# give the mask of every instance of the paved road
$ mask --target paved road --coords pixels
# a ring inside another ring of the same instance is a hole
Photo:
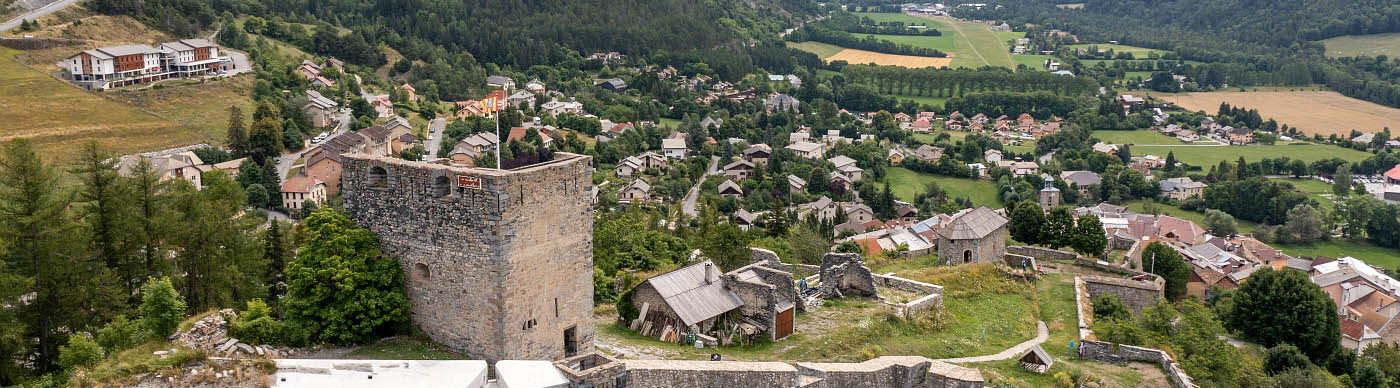
[[[312,146],[302,150],[289,152],[277,158],[276,161],[279,177],[285,180],[291,168],[295,167],[294,164],[297,159],[301,158],[305,152],[316,146],[314,143]],[[327,138],[333,137],[348,131],[350,122],[352,118],[350,113],[342,113],[337,117],[338,123],[335,128]]]
[[[697,203],[699,190],[708,175],[714,175],[718,174],[718,168],[717,164],[719,160],[719,156],[712,156],[710,163],[705,174],[695,184],[689,191],[683,202],[683,211],[687,216],[694,217],[698,215],[696,207]]]
[[[442,118],[437,118],[429,122],[428,129],[428,139],[425,146],[427,150],[428,159],[435,159],[439,150],[446,124],[446,120]]]
[[[1019,344],[993,355],[947,359],[937,360],[950,363],[971,363],[993,361],[1013,359],[1019,356],[1034,346],[1044,343],[1048,338],[1048,329],[1046,325],[1043,321],[1037,321],[1037,334],[1035,338]]]
[[[77,3],[77,0],[61,0],[47,5],[21,15],[3,23],[0,23],[0,32],[8,31],[19,26],[22,21],[27,20],[33,20],[57,11]]]

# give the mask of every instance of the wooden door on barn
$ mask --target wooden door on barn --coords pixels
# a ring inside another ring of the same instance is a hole
[[[787,308],[789,309],[779,312],[776,317],[775,328],[775,339],[780,339],[792,334],[794,331],[794,320],[795,308]]]

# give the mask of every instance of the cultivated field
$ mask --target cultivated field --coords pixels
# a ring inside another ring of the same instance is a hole
[[[1233,146],[1186,145],[1164,146],[1153,146],[1143,145],[1130,147],[1131,154],[1137,156],[1151,154],[1164,157],[1170,152],[1181,162],[1207,169],[1224,161],[1233,163],[1242,157],[1248,161],[1256,161],[1266,158],[1288,157],[1309,162],[1323,159],[1338,158],[1352,162],[1358,162],[1369,158],[1373,154],[1331,145],[1301,143],[1296,144]]]
[[[1119,130],[1098,130],[1093,132],[1093,136],[1101,141],[1112,144],[1153,145],[1178,145],[1183,144],[1180,140],[1167,136],[1155,131],[1147,130],[1117,131]]]
[[[1354,129],[1366,132],[1378,132],[1385,127],[1400,128],[1400,110],[1344,96],[1332,91],[1318,91],[1280,92],[1223,92],[1168,94],[1160,94],[1156,96],[1193,111],[1216,112],[1223,101],[1233,106],[1259,110],[1262,116],[1299,129],[1308,135],[1317,134],[1328,135],[1332,134],[1347,135]]]
[[[26,137],[34,141],[47,160],[64,162],[74,160],[79,147],[88,140],[96,140],[113,152],[126,153],[156,150],[209,141],[210,139],[193,128],[79,89],[18,63],[14,58],[16,50],[0,47],[0,97],[0,123],[0,142]],[[211,120],[227,120],[225,115]]]
[[[1331,57],[1368,56],[1386,55],[1392,58],[1400,57],[1400,33],[1387,33],[1381,34],[1343,36],[1327,39],[1320,42],[1326,46],[1326,55]]]
[[[845,48],[838,46],[825,43],[810,41],[805,42],[786,42],[787,47],[806,51],[812,53],[825,60],[845,49]]]
[[[827,58],[828,61],[845,61],[852,64],[870,64],[899,66],[911,68],[936,67],[948,67],[953,58],[941,58],[888,54],[852,49],[844,49],[839,52]]]

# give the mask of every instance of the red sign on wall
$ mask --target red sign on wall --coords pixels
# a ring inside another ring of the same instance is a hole
[[[481,178],[477,177],[468,176],[462,175],[458,175],[457,178],[459,186],[470,189],[474,189],[478,190],[482,188]]]

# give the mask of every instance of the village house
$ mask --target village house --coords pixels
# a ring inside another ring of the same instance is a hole
[[[632,178],[641,172],[644,168],[642,160],[635,156],[630,156],[618,162],[614,170],[616,175],[621,178]]]
[[[760,224],[759,219],[759,215],[743,209],[737,209],[733,215],[733,223],[742,230],[748,231],[752,227]]]
[[[905,156],[903,152],[896,148],[891,148],[887,154],[887,159],[891,166],[896,166],[900,164],[903,160]]]
[[[898,112],[893,115],[893,118],[898,122],[910,122],[911,120],[911,116],[903,112]]]
[[[924,144],[919,147],[915,152],[915,157],[925,162],[935,163],[943,156],[944,151],[942,148]]]
[[[910,130],[915,133],[926,133],[931,132],[932,128],[932,124],[930,119],[926,118],[919,118],[911,123],[909,126]]]
[[[843,209],[849,221],[863,224],[867,222],[877,220],[873,211],[868,205],[857,203],[851,203],[843,206]]]
[[[290,210],[297,210],[305,208],[308,202],[318,205],[324,204],[327,194],[326,184],[318,179],[312,178],[305,176],[299,175],[288,178],[283,184],[281,189],[282,203],[283,207]]]
[[[384,118],[393,116],[394,112],[393,104],[388,95],[381,95],[379,96],[373,96],[370,102],[371,106],[376,112],[378,118]]]
[[[688,151],[685,140],[676,138],[662,139],[662,154],[669,159],[686,159]]]
[[[602,89],[617,93],[620,93],[626,90],[628,86],[626,82],[619,78],[613,78],[602,81],[599,85]]]
[[[828,183],[841,187],[845,191],[850,191],[854,186],[854,181],[848,176],[839,171],[834,171],[829,174],[828,179]]]
[[[480,116],[484,117],[486,114],[479,101],[466,100],[468,101],[457,101],[456,104],[457,109],[454,115],[455,118],[460,119],[465,119],[469,117]]]
[[[723,124],[723,119],[715,118],[707,115],[704,119],[700,121],[699,125],[703,128],[712,130],[721,127]]]
[[[542,94],[547,91],[546,84],[538,79],[534,79],[526,83],[525,88],[529,92],[537,94]]]
[[[947,225],[936,231],[939,260],[946,265],[989,262],[1001,262],[1006,250],[1007,229],[1008,219],[989,208],[982,206],[977,208],[964,210],[954,215]]]
[[[808,215],[813,215],[819,220],[825,221],[830,220],[834,220],[839,209],[839,205],[835,202],[826,196],[822,196],[818,200],[808,203],[798,205],[800,218],[804,218]]]
[[[561,101],[556,98],[550,101],[545,103],[540,106],[540,111],[549,115],[555,117],[565,113],[579,115],[583,114],[583,104],[572,100],[568,101]]]
[[[790,174],[787,177],[789,185],[789,192],[794,193],[798,193],[805,192],[807,182],[803,179],[794,175]]]
[[[1039,175],[1039,165],[1035,162],[1002,160],[997,163],[998,167],[1009,169],[1017,177],[1029,175]]]
[[[134,169],[141,160],[145,159],[150,166],[151,170],[156,172],[162,181],[178,179],[188,181],[197,190],[203,190],[200,166],[205,163],[192,151],[182,151],[177,153],[163,154],[131,155],[120,158],[118,169],[119,174],[123,176],[132,176]]]
[[[963,130],[964,126],[961,120],[957,119],[949,118],[945,123],[945,128],[951,130]]]
[[[999,150],[993,149],[989,149],[984,152],[984,161],[990,164],[995,165],[999,164],[1003,158],[1003,153]]]
[[[449,157],[453,163],[458,165],[475,166],[475,159],[484,156],[488,152],[494,151],[500,139],[494,133],[486,132],[482,132],[468,137],[458,142],[454,147]]]
[[[723,197],[738,199],[744,196],[744,191],[738,184],[731,180],[726,179],[717,186],[717,193]]]
[[[770,113],[778,111],[796,112],[800,106],[800,101],[786,94],[777,94],[764,101],[764,110]]]
[[[337,111],[337,103],[323,96],[319,92],[309,89],[305,91],[309,102],[302,109],[314,127],[320,128],[330,126],[333,122],[333,116]]]
[[[740,180],[747,179],[752,171],[756,167],[753,163],[743,160],[737,160],[724,166],[723,170],[725,176]]]
[[[418,101],[418,97],[416,94],[416,89],[411,84],[405,83],[398,87],[404,94],[404,95],[408,101]]]
[[[802,141],[790,144],[785,148],[794,152],[797,156],[812,159],[818,159],[823,157],[824,148],[821,144]]]
[[[1247,128],[1232,128],[1226,132],[1231,145],[1247,145],[1253,143],[1254,141],[1253,131]]]
[[[841,169],[848,166],[853,166],[857,164],[857,161],[847,156],[843,155],[838,155],[838,156],[828,159],[828,162],[832,163],[837,170]]]
[[[1188,177],[1179,177],[1166,179],[1159,181],[1159,187],[1162,194],[1167,197],[1178,201],[1201,196],[1206,187],[1206,183],[1196,182]]]
[[[1080,195],[1087,195],[1092,188],[1101,184],[1101,179],[1099,175],[1091,171],[1084,171],[1065,171],[1060,174],[1061,179],[1067,182],[1074,183],[1077,187]]]
[[[497,75],[493,75],[486,78],[487,86],[499,89],[514,89],[516,85],[514,80],[509,77]]]
[[[524,110],[528,109],[533,110],[535,107],[535,99],[536,95],[534,93],[524,90],[520,90],[513,93],[506,98],[506,102],[507,106],[514,107],[518,109]]]
[[[771,148],[766,144],[756,144],[751,146],[750,146],[743,151],[743,158],[753,163],[766,166],[771,155]]]
[[[970,163],[965,165],[975,173],[976,173],[976,177],[982,177],[986,175],[987,166],[981,163]]]
[[[852,183],[860,181],[863,177],[863,169],[853,164],[841,168],[837,170],[840,174],[845,176]]]
[[[1111,156],[1117,156],[1119,148],[1117,145],[1102,142],[1098,142],[1091,147],[1094,152],[1102,153]]]
[[[1345,257],[1335,260],[1317,261],[1305,270],[1309,272],[1312,282],[1322,288],[1335,303],[1341,326],[1340,342],[1343,348],[1359,353],[1367,347],[1383,342],[1394,344],[1400,343],[1400,282],[1365,263],[1352,257]]]
[[[617,195],[619,202],[624,203],[629,203],[646,201],[650,199],[650,191],[651,187],[645,180],[639,179],[634,179],[631,183],[621,189]]]

